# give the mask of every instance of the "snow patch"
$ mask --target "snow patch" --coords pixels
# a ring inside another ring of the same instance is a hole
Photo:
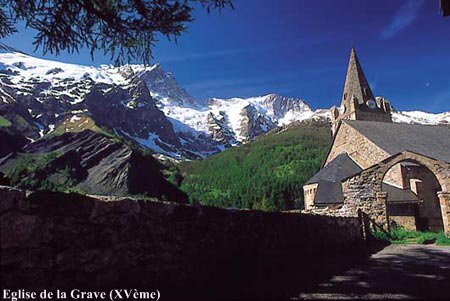
[[[49,126],[49,132],[47,133],[50,133],[54,131],[55,129],[55,125],[53,124],[49,124],[48,128]]]
[[[81,118],[76,115],[73,115],[70,120],[69,122],[73,123],[74,122],[81,120]]]
[[[438,114],[424,112],[420,111],[407,111],[397,112],[397,111],[392,113],[392,117],[394,122],[403,123],[413,123],[430,125],[437,124],[450,124],[450,112],[436,113]]]
[[[125,135],[139,143],[140,145],[153,151],[157,153],[166,155],[176,159],[181,159],[181,155],[178,153],[167,151],[161,148],[157,143],[158,142],[161,144],[167,144],[163,142],[162,141],[158,135],[154,133],[149,133],[149,137],[147,139],[138,137],[135,137],[126,132],[123,132]]]

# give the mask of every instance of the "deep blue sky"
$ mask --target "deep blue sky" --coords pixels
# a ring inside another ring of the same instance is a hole
[[[234,96],[247,97],[275,93],[304,99],[315,108],[327,108],[340,102],[350,47],[355,44],[361,64],[376,95],[387,97],[398,110],[450,111],[450,17],[444,19],[439,13],[439,0],[433,0],[283,0],[234,0],[235,10],[227,9],[220,14],[216,11],[209,14],[202,10],[195,11],[196,21],[189,25],[189,31],[180,38],[177,44],[162,39],[154,50],[155,62],[160,62],[165,70],[173,72],[180,84],[188,90],[197,100],[202,101],[209,97],[229,98]],[[32,32],[22,30],[18,33],[2,42],[42,58],[41,52],[33,53]],[[98,53],[93,63],[86,51],[76,55],[63,54],[56,59],[66,62],[93,65],[111,62]],[[55,59],[51,54],[45,57]]]

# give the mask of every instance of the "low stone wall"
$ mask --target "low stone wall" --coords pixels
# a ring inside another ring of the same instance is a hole
[[[366,255],[366,248],[358,218],[338,218],[290,213],[269,213],[245,210],[230,210],[207,207],[125,199],[107,202],[75,194],[36,192],[26,196],[25,192],[0,185],[1,255],[1,282],[3,288],[37,290],[69,290],[74,288],[88,290],[106,290],[114,288],[159,289],[163,297],[171,296],[266,297],[285,297],[293,287],[299,290],[331,262],[339,262],[345,259],[355,260]]]

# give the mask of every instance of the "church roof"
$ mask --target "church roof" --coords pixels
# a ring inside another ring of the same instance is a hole
[[[388,194],[388,202],[397,202],[414,201],[418,201],[418,197],[417,196],[414,192],[409,189],[402,189],[386,183],[382,183],[382,191],[387,192]]]
[[[346,76],[343,94],[342,101],[342,105],[349,100],[353,97],[357,98],[359,104],[363,104],[366,100],[370,99],[374,99],[374,97],[370,87],[362,69],[361,65],[357,57],[356,52],[353,47],[351,50]]]
[[[450,163],[450,127],[442,126],[424,125],[380,122],[351,120],[343,121],[348,124],[390,155],[393,155],[405,151],[410,151],[416,153],[438,160]]]
[[[342,196],[342,192],[341,181],[346,178],[363,170],[349,157],[347,153],[343,153],[339,155],[310,179],[305,185],[315,183],[319,183],[315,196],[314,203],[319,204],[341,203],[343,201]]]

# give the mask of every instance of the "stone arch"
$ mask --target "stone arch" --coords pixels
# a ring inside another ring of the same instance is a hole
[[[438,232],[443,231],[443,223],[442,212],[439,199],[437,193],[442,190],[439,181],[432,171],[422,164],[415,160],[404,160],[392,166],[385,174],[382,181],[382,191],[387,193],[386,198],[386,210],[390,225],[400,226],[408,230],[417,231],[427,231]]]
[[[439,183],[441,190],[437,195],[440,208],[443,226],[445,233],[450,237],[450,164],[427,157],[422,155],[407,151],[405,151],[395,156],[383,161],[380,165],[378,181],[377,182],[376,191],[382,191],[382,186],[384,177],[391,168],[397,164],[404,162],[409,162],[418,164],[423,166],[431,172]],[[387,194],[380,195],[380,197],[385,199],[378,200],[386,203],[386,216],[388,227],[389,229],[389,219],[387,201]]]
[[[442,191],[438,193],[445,233],[450,236],[450,164],[445,162],[436,160],[410,151],[406,151],[392,156],[376,164],[345,180],[342,185],[344,196],[344,204],[345,208],[354,214],[360,209],[367,214],[378,224],[388,229],[389,225],[389,221],[386,208],[387,194],[383,192],[382,187],[383,179],[388,170],[398,163],[405,162],[412,162],[426,167],[437,179],[441,187]]]
[[[404,162],[408,162],[415,163],[421,165],[425,167],[435,176],[441,187],[443,192],[450,192],[450,168],[449,164],[444,163],[409,151],[406,151],[399,154],[389,158],[383,161],[379,164],[381,168],[377,171],[380,175],[379,179],[377,183],[376,191],[382,191],[381,187],[383,179],[386,174],[391,168],[397,164]]]

